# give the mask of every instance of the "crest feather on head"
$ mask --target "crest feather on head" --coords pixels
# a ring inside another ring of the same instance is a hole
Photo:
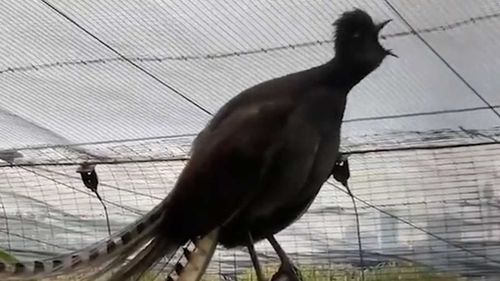
[[[339,44],[341,44],[343,40],[347,40],[351,35],[362,30],[372,30],[377,28],[370,15],[366,12],[358,8],[351,11],[345,12],[332,24],[336,27],[335,36],[335,47],[337,48]]]

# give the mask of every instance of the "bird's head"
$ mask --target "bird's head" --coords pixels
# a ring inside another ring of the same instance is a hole
[[[387,20],[377,24],[373,22],[371,16],[363,10],[357,9],[343,13],[339,19],[335,21],[334,26],[336,27],[335,36],[335,51],[337,57],[349,63],[372,69],[378,67],[387,55],[397,56],[390,51],[381,46],[378,39],[380,32],[386,24],[392,20]]]

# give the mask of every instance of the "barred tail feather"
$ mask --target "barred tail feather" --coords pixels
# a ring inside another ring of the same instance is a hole
[[[152,229],[140,237],[139,237],[132,243],[121,249],[120,251],[113,255],[109,255],[109,257],[107,260],[107,264],[102,267],[97,273],[93,274],[90,280],[94,280],[110,271],[118,266],[123,263],[140,248],[142,247],[150,241],[155,230],[157,226],[155,225]]]
[[[162,258],[167,255],[173,254],[181,245],[177,242],[173,242],[164,237],[154,237],[148,245],[137,254],[131,261],[124,265],[115,273],[112,276],[108,281],[138,280],[142,274],[149,270],[151,266],[152,266]]]
[[[157,230],[160,225],[156,224],[139,236],[131,243],[130,243],[113,254],[109,254],[106,260],[106,263],[102,264],[101,269],[97,272],[92,275],[88,280],[94,280],[114,269],[122,264],[135,253],[141,248],[148,244],[154,236]]]
[[[180,260],[175,266],[175,271],[170,274],[165,280],[174,281],[172,280],[183,281],[200,281],[212,258],[218,243],[218,237],[219,229],[215,229],[200,240],[195,243],[195,247],[192,252],[185,248],[184,253],[187,262],[184,266]],[[165,256],[172,255],[181,245],[171,242],[164,237],[155,237],[149,244],[128,263],[120,268],[108,281],[114,281],[137,280],[156,263]],[[178,277],[174,279],[174,274]]]
[[[206,270],[215,252],[216,247],[218,243],[218,239],[219,229],[215,229],[210,233],[196,243],[196,249],[190,255],[188,262],[181,272],[177,281],[199,281],[202,277]],[[169,275],[168,280],[172,279]]]
[[[0,261],[0,280],[24,280],[32,278],[43,278],[55,276],[71,272],[72,273],[91,267],[89,266],[122,262],[132,254],[139,248],[151,240],[165,212],[163,210],[169,196],[165,199],[144,216],[110,237],[97,242],[80,250],[71,253],[48,259],[29,262],[19,262],[12,265]]]

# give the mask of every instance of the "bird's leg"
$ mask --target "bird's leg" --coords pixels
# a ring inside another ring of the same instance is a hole
[[[291,281],[302,281],[302,277],[300,272],[298,269],[292,262],[279,244],[275,238],[272,235],[267,238],[270,243],[280,259],[281,265],[278,271],[273,276],[270,281],[278,281],[282,280]]]
[[[262,269],[257,256],[254,246],[254,242],[251,234],[249,231],[248,236],[248,241],[247,246],[252,262],[253,265],[256,272],[257,280],[260,281],[266,281],[266,280],[263,274]]]

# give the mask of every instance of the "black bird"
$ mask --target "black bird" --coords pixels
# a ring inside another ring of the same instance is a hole
[[[304,214],[331,173],[338,157],[341,127],[347,96],[351,89],[379,66],[387,55],[393,55],[390,51],[383,48],[378,41],[379,32],[389,20],[376,25],[368,13],[358,9],[343,13],[335,23],[335,57],[322,65],[263,82],[244,91],[225,104],[194,140],[190,159],[178,179],[172,192],[146,216],[108,240],[51,261],[35,264],[35,271],[46,272],[78,268],[85,264],[109,264],[102,272],[120,267],[110,280],[122,280],[139,275],[147,270],[162,257],[171,254],[188,241],[205,237],[210,233],[214,243],[219,243],[228,248],[243,246],[255,254],[253,243],[265,239],[269,240],[277,252],[283,264],[280,272],[297,272],[273,236],[294,222]],[[140,250],[128,264],[122,265],[126,259]],[[27,267],[17,266],[17,271],[22,272]],[[258,262],[255,257],[254,263],[259,272]]]

